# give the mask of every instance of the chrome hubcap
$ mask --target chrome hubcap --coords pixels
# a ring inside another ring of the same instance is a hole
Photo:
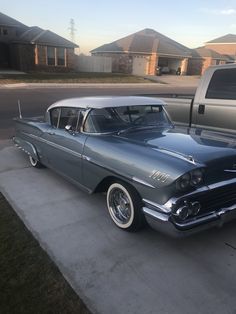
[[[131,208],[129,200],[125,192],[117,188],[115,188],[110,192],[109,199],[109,205],[111,209],[112,213],[114,217],[119,223],[126,224],[129,220],[131,216]]]

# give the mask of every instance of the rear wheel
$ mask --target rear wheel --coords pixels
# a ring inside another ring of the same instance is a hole
[[[29,160],[31,165],[36,168],[42,168],[43,166],[39,161],[35,159],[30,155],[29,156]]]
[[[109,213],[114,223],[120,228],[127,231],[137,231],[141,229],[144,225],[145,220],[141,209],[142,205],[141,200],[136,190],[131,186],[125,183],[121,182],[117,182],[111,184],[107,192],[107,205]]]

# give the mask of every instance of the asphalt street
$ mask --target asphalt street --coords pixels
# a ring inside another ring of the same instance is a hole
[[[134,314],[188,314],[236,314],[236,238],[235,234],[236,222],[232,222],[219,229],[212,229],[190,237],[181,239],[174,239],[148,228],[139,233],[129,233],[119,230],[112,222],[106,210],[105,196],[101,194],[88,195],[69,183],[49,169],[35,169],[30,167],[26,155],[13,146],[7,139],[13,135],[12,117],[17,116],[17,100],[21,99],[23,115],[27,116],[43,114],[48,105],[59,99],[78,96],[95,95],[132,95],[137,94],[179,92],[192,94],[196,89],[192,87],[187,88],[151,85],[144,87],[139,86],[130,88],[115,87],[98,88],[26,88],[0,89],[0,190],[7,198],[17,213],[58,266],[67,280],[94,313],[109,314],[129,313]]]

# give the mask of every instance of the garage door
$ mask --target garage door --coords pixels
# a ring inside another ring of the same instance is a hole
[[[135,75],[141,75],[139,76],[145,75],[149,72],[147,71],[148,67],[148,59],[144,57],[134,57],[133,60],[133,69],[132,74]]]

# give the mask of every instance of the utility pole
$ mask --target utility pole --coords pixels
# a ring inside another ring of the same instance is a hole
[[[75,42],[75,32],[76,32],[74,19],[72,17],[70,20],[70,27],[68,28],[70,32],[70,37],[72,42]]]

